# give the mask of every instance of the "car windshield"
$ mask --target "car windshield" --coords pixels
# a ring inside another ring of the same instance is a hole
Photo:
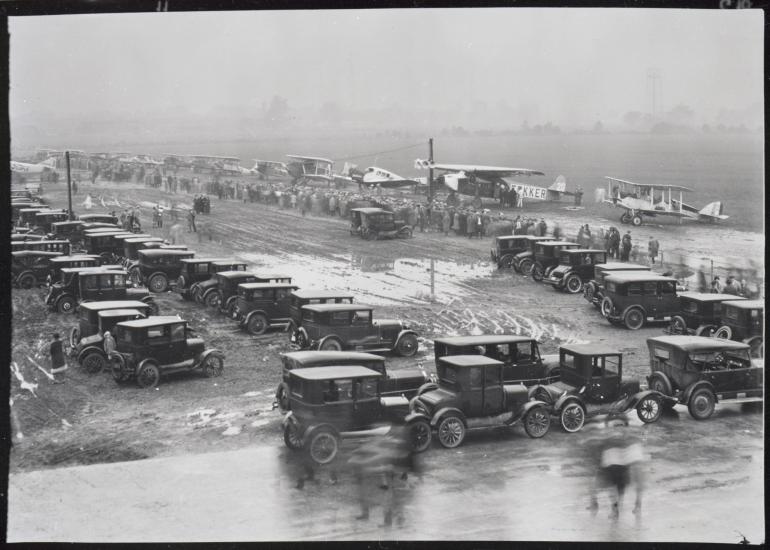
[[[688,360],[693,367],[698,370],[724,370],[740,368],[747,368],[751,366],[751,361],[748,348],[743,350],[721,350],[701,352],[692,352],[688,354]]]

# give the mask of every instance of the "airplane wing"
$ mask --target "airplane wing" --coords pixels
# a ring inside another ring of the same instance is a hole
[[[417,159],[415,163],[415,167],[424,169],[428,168],[448,172],[463,172],[467,174],[473,174],[484,177],[496,178],[516,176],[545,175],[543,172],[524,168],[518,168],[476,165],[452,164],[437,164]]]
[[[333,161],[329,159],[317,157],[313,157],[296,155],[287,154],[286,156],[293,159],[303,161],[311,161],[322,162],[326,163],[333,164]]]
[[[605,176],[605,179],[611,181],[634,186],[641,188],[645,188],[659,190],[665,190],[669,189],[674,190],[688,192],[692,192],[693,190],[689,188],[683,186],[666,184],[646,184],[633,182],[613,177]]]

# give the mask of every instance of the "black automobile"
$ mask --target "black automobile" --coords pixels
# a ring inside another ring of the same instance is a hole
[[[82,245],[83,251],[88,254],[93,254],[101,256],[105,262],[113,262],[116,257],[122,256],[123,250],[123,243],[116,240],[115,237],[122,236],[133,238],[134,234],[120,230],[95,230],[85,230],[83,234]]]
[[[402,220],[395,220],[395,213],[379,208],[354,208],[350,210],[351,219],[350,234],[357,235],[366,240],[373,240],[385,238],[411,238],[413,229]]]
[[[714,332],[714,337],[743,342],[749,345],[753,356],[763,357],[764,313],[764,300],[738,300],[736,296],[733,300],[722,302],[721,326]]]
[[[50,272],[50,263],[51,259],[62,255],[58,252],[24,250],[12,252],[11,275],[12,284],[23,289],[28,289],[45,284],[48,279]]]
[[[53,240],[44,239],[40,240],[11,241],[11,251],[15,251],[27,250],[57,252],[66,255],[70,254],[72,249],[70,242],[65,240]]]
[[[534,256],[536,244],[540,242],[547,242],[557,240],[552,237],[528,235],[519,235],[524,250],[514,255],[511,261],[511,265],[516,273],[529,274],[534,263]]]
[[[547,242],[539,242],[535,244],[534,261],[530,273],[533,279],[539,282],[549,276],[551,270],[555,268],[559,263],[559,258],[560,254],[563,250],[576,249],[581,248],[579,244],[566,241],[551,241]]]
[[[352,304],[354,299],[353,295],[347,292],[338,290],[308,289],[297,289],[291,293],[289,310],[291,319],[287,330],[289,337],[291,343],[296,343],[301,349],[306,347],[307,343],[300,342],[297,338],[300,337],[299,328],[302,323],[302,307],[306,305],[317,304]]]
[[[598,309],[604,297],[604,278],[608,275],[618,272],[633,271],[650,271],[650,267],[639,264],[620,262],[607,262],[594,266],[594,274],[591,280],[584,284],[583,295],[586,300]]]
[[[504,235],[495,237],[494,245],[490,252],[492,262],[496,264],[499,269],[506,269],[514,266],[514,260],[517,255],[531,250],[531,243],[540,240],[554,240],[549,237],[536,237],[528,235]]]
[[[605,277],[605,285],[604,296],[601,307],[601,312],[611,324],[622,324],[630,330],[637,330],[643,327],[647,322],[664,321],[670,321],[672,316],[680,312],[679,298],[677,294],[676,279],[651,272],[630,271],[610,274]]]
[[[45,303],[52,310],[62,313],[72,313],[80,301],[121,300],[139,300],[150,305],[154,313],[157,313],[157,306],[145,287],[130,287],[128,283],[128,273],[121,269],[109,269],[104,266],[89,268],[67,268],[61,269],[62,276],[61,280],[52,284],[46,297]]]
[[[285,326],[289,320],[289,297],[291,292],[298,287],[295,285],[283,283],[243,283],[238,285],[238,291],[233,316],[238,321],[239,325],[253,335],[260,335],[265,333],[270,326]]]
[[[102,257],[95,255],[75,254],[77,255],[61,255],[53,257],[49,260],[49,272],[45,282],[49,285],[60,280],[61,280],[61,270],[65,268],[79,268],[98,267],[102,265]]]
[[[196,254],[192,251],[161,249],[146,249],[137,251],[138,263],[131,270],[131,280],[136,284],[145,283],[152,292],[161,293],[168,290],[171,281],[176,281],[181,273],[182,267],[181,260],[191,258]]]
[[[722,303],[726,301],[744,300],[743,298],[729,294],[704,293],[692,292],[684,292],[679,294],[680,312],[672,317],[666,332],[675,335],[681,335],[712,336],[721,324]]]
[[[109,366],[109,356],[110,350],[105,349],[104,342],[104,336],[107,331],[115,332],[115,327],[119,322],[141,319],[149,316],[146,305],[141,309],[134,308],[114,309],[106,309],[95,312],[97,320],[97,331],[93,334],[80,338],[73,350],[73,354],[81,366],[90,374],[96,374],[101,372]],[[80,308],[82,314],[83,307],[89,304],[82,304]]]
[[[571,294],[576,294],[582,292],[584,284],[594,278],[594,267],[598,264],[606,263],[607,252],[603,250],[593,249],[573,249],[571,250],[563,250],[559,255],[559,264],[551,270],[548,276],[543,282],[550,285],[555,289],[565,291]]]
[[[209,279],[212,273],[212,262],[223,260],[225,258],[189,258],[180,260],[181,266],[180,274],[172,290],[180,294],[182,298],[186,300],[195,298],[196,283]]]
[[[214,274],[212,278],[215,282],[215,287],[206,289],[206,295],[201,297],[200,301],[207,304],[209,307],[216,308],[221,312],[226,313],[228,317],[235,319],[235,314],[238,292],[240,284],[261,282],[253,272],[235,270],[237,271],[221,271]],[[196,297],[200,294],[199,288],[195,287]]]

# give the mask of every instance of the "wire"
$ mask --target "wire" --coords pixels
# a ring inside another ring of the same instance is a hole
[[[335,162],[350,160],[373,157],[383,154],[401,151],[418,147],[422,147],[426,144],[423,142],[415,144],[406,146],[394,149],[382,151],[374,152],[366,154],[335,159],[331,159]]]

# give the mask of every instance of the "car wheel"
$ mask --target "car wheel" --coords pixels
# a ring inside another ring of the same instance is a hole
[[[401,337],[397,343],[396,347],[397,353],[403,357],[410,357],[416,354],[419,345],[417,337],[413,334],[406,334]]]
[[[70,332],[69,343],[70,343],[70,347],[74,349],[78,344],[80,340],[80,334],[79,327],[73,327]]]
[[[215,354],[210,354],[204,359],[202,367],[204,375],[208,378],[218,377],[222,375],[224,363],[224,360],[222,356]]]
[[[411,422],[408,427],[410,431],[410,439],[413,451],[420,453],[428,449],[432,441],[432,430],[428,421],[424,419],[418,419]]]
[[[250,334],[255,335],[261,335],[265,333],[268,327],[268,322],[266,317],[264,314],[256,313],[249,317],[247,324],[247,329]]]
[[[311,459],[316,463],[320,465],[328,464],[333,461],[337,454],[339,445],[337,436],[329,428],[320,428],[313,433],[310,438],[308,449]]]
[[[715,332],[713,336],[716,338],[731,340],[733,335],[733,332],[730,326],[720,326]]]
[[[605,296],[601,303],[600,310],[602,314],[605,318],[609,318],[614,308],[614,304],[609,296]]]
[[[26,273],[21,275],[18,280],[19,286],[23,289],[30,289],[34,287],[36,283],[36,278],[30,273]]]
[[[190,300],[189,290],[186,290],[186,280],[184,276],[179,276],[177,280],[177,286],[180,290],[180,294],[184,300]]]
[[[712,391],[707,388],[700,388],[691,394],[688,404],[688,410],[691,416],[697,420],[704,420],[709,418],[714,412],[716,399]]]
[[[296,426],[293,422],[288,422],[284,428],[284,441],[286,446],[290,449],[294,451],[300,450],[302,447],[302,440],[300,436],[299,432]]]
[[[300,329],[296,335],[296,343],[300,349],[305,349],[309,346],[309,342],[305,331]]]
[[[128,376],[126,367],[125,362],[122,356],[118,354],[113,354],[110,359],[111,374],[112,374],[114,380],[119,384],[123,383],[127,380]]]
[[[411,238],[412,236],[412,232],[410,228],[406,227],[399,229],[397,236],[399,238]]]
[[[548,431],[550,427],[550,416],[546,408],[541,405],[537,405],[528,410],[524,417],[524,427],[528,436],[532,438],[539,438],[544,436]]]
[[[624,324],[628,329],[633,330],[637,330],[641,328],[644,324],[645,319],[644,312],[638,307],[630,307],[625,313],[623,319]]]
[[[159,273],[152,276],[149,281],[149,287],[152,291],[156,293],[160,293],[165,292],[168,288],[168,279],[165,274]]]
[[[592,304],[595,293],[594,285],[592,284],[586,284],[583,291],[584,297],[588,302]]]
[[[657,421],[660,417],[662,410],[660,402],[656,396],[648,395],[641,399],[636,408],[638,418],[644,423],[652,423]]]
[[[276,400],[278,403],[280,408],[284,411],[289,410],[290,406],[289,400],[284,386],[280,385],[276,393]]]
[[[227,304],[226,311],[228,317],[232,319],[233,318],[234,318],[235,311],[237,304],[236,300],[232,297],[228,302]]]
[[[651,376],[650,383],[650,389],[668,397],[674,396],[670,381],[662,375],[656,373]],[[668,400],[664,400],[662,404],[664,409],[673,409],[674,404]]]
[[[669,331],[671,334],[678,335],[687,334],[687,327],[686,322],[682,316],[676,315],[671,318],[669,327]]]
[[[540,282],[544,279],[544,268],[539,262],[535,262],[531,269],[531,275],[534,280]]]
[[[533,261],[529,258],[525,258],[519,263],[517,271],[523,274],[528,275],[532,269],[533,265]]]
[[[132,283],[137,285],[142,283],[142,281],[140,268],[138,266],[131,268],[131,269],[129,273],[129,278]]]
[[[204,300],[205,304],[209,307],[214,308],[218,308],[221,303],[221,293],[217,290],[212,290],[205,295]]]
[[[319,348],[320,350],[327,351],[342,351],[342,345],[338,339],[334,338],[329,338],[331,339],[326,339],[323,343]]]
[[[202,303],[202,293],[199,285],[195,284],[193,284],[190,289],[190,294],[193,300],[198,303]]]
[[[717,328],[715,325],[702,325],[697,328],[695,332],[695,336],[713,337],[715,332]]]
[[[575,274],[571,274],[567,279],[565,283],[565,287],[568,293],[573,294],[577,294],[583,290],[583,283],[579,276]]]
[[[160,377],[160,372],[158,366],[153,363],[145,363],[137,373],[136,378],[138,386],[142,388],[153,388],[159,383]]]
[[[107,360],[105,356],[99,352],[93,351],[95,352],[88,353],[80,362],[83,367],[88,374],[97,374],[102,372],[107,365]]]
[[[440,444],[446,448],[454,448],[460,445],[465,438],[466,430],[465,424],[461,418],[453,414],[443,417],[438,426],[437,433]]]
[[[560,416],[560,422],[563,429],[569,433],[574,433],[580,430],[583,426],[585,422],[585,411],[581,405],[574,402],[572,402],[563,407]]]
[[[57,310],[61,313],[71,313],[74,311],[76,304],[74,297],[70,296],[64,296],[58,300],[57,305]]]
[[[513,256],[509,254],[510,255],[504,255],[500,260],[498,263],[498,268],[501,269],[510,269],[512,266]]]

